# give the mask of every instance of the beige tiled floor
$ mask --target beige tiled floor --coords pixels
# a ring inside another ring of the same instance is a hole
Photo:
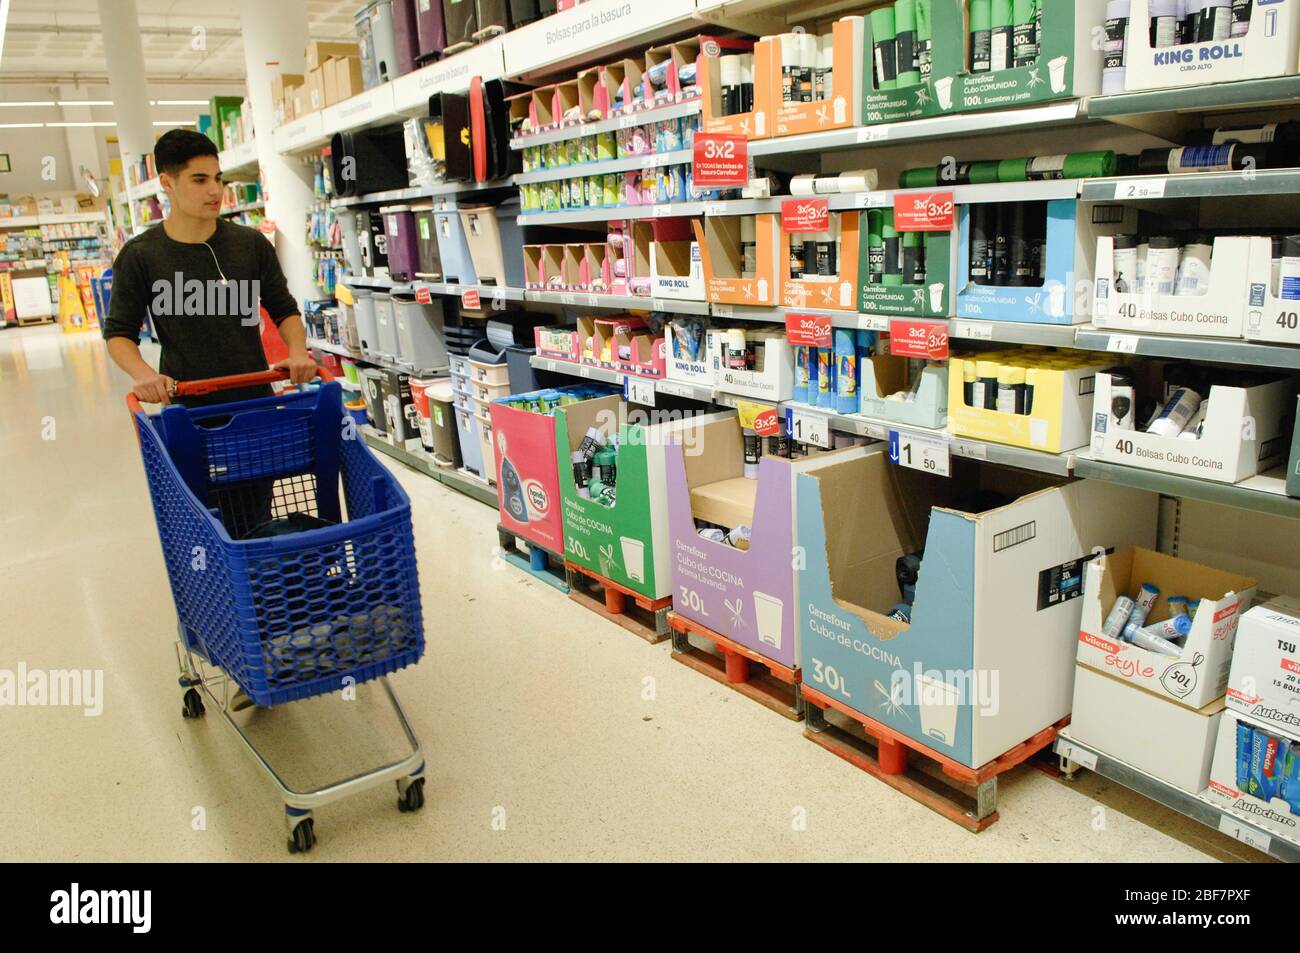
[[[971,835],[803,739],[800,728],[670,660],[667,645],[649,646],[494,557],[495,511],[395,464],[413,502],[429,648],[422,664],[393,678],[427,755],[427,807],[417,815],[400,815],[388,785],[318,811],[319,844],[310,859],[765,859],[1190,861],[1250,855],[1244,847],[1093,776],[1066,784],[1026,767],[1000,785],[1001,820],[981,835]],[[67,337],[45,329],[0,331],[0,584],[4,616],[0,667],[103,669],[105,702],[99,718],[69,708],[0,708],[0,857],[7,859],[286,859],[280,802],[230,730],[216,718],[182,721],[173,654],[174,616],[135,440],[122,399],[126,386],[94,336]],[[253,730],[284,760],[290,780],[308,781],[395,751],[396,726],[367,689],[355,704],[331,697],[254,715]]]

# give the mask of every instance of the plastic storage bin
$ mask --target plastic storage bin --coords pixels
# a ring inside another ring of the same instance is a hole
[[[354,308],[359,347],[364,354],[378,354],[379,343],[374,295],[370,291],[353,289]]]
[[[436,231],[436,224],[432,205],[423,207],[413,207],[412,211],[414,216],[417,241],[417,262],[416,275],[419,279],[442,282],[442,268]]]
[[[398,62],[392,5],[392,0],[374,0],[355,15],[354,20],[361,52],[363,87],[369,89],[391,80],[398,75]]]
[[[403,75],[415,70],[419,54],[419,44],[416,9],[416,0],[392,0],[392,10],[396,60],[396,75]]]
[[[398,340],[396,323],[391,294],[376,293],[371,297],[374,303],[378,345],[377,356],[396,361],[401,361],[400,345]]]
[[[447,44],[442,0],[415,0],[419,50],[418,61],[421,66],[438,57]]]
[[[414,279],[417,270],[419,252],[414,215],[408,205],[383,206],[380,210],[387,244],[389,276],[395,281],[409,281]]]
[[[479,421],[473,412],[463,410],[458,407],[455,412],[457,420],[457,431],[462,460],[465,468],[486,479],[479,433]]]
[[[428,304],[420,304],[413,295],[400,294],[392,296],[401,360],[419,369],[431,369],[447,367],[449,362],[443,335],[444,318],[440,302],[435,301]]]
[[[474,33],[478,30],[475,0],[442,0],[447,48],[461,48],[472,45]]]
[[[477,206],[463,207],[459,211],[467,245],[479,283],[518,288],[524,287],[523,246],[523,231],[516,221],[520,212],[519,201],[513,200],[497,206]]]
[[[494,432],[489,419],[480,415],[475,417],[479,433],[483,471],[481,475],[491,483],[498,484],[498,470],[493,436]],[[481,413],[487,413],[484,409]]]
[[[376,368],[364,368],[361,373],[363,397],[371,426],[383,433],[387,433],[383,404],[383,372]]]
[[[330,142],[331,183],[335,197],[347,197],[409,187],[409,177],[405,152],[405,139],[402,124],[371,129],[339,132],[332,136]]]
[[[366,272],[359,236],[359,220],[358,213],[349,209],[341,209],[336,217],[339,224],[345,260],[350,273],[355,276],[364,276]]]
[[[373,277],[387,277],[388,271],[387,239],[383,229],[382,217],[376,211],[363,212],[364,219],[359,218],[359,237],[362,249],[362,257],[365,264],[367,274]],[[364,230],[360,229],[364,224]]]
[[[459,213],[454,203],[448,202],[445,209],[435,211],[436,236],[443,273],[443,282],[451,284],[471,285],[479,283]]]

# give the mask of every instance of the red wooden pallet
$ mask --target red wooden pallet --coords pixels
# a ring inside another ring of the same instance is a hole
[[[671,605],[671,597],[653,600],[602,576],[587,568],[566,560],[566,576],[570,588],[569,598],[589,608],[650,643],[657,644],[667,639],[670,634],[666,618]],[[594,585],[604,590],[599,597],[590,592]]]
[[[892,787],[973,832],[982,831],[997,821],[997,778],[1052,744],[1061,728],[1069,723],[1068,717],[1048,727],[994,759],[976,768],[966,766],[805,685],[802,690],[807,718],[804,736]],[[867,738],[826,721],[825,709],[833,709],[859,725]],[[923,766],[908,765],[912,753],[923,759]]]
[[[668,612],[668,623],[673,631],[672,658],[744,695],[791,720],[803,720],[804,714],[800,691],[801,673],[798,669],[789,668],[740,643],[734,641],[693,620],[674,612]],[[711,642],[723,653],[721,658],[689,643],[690,632]],[[764,671],[754,671],[750,663],[763,667]]]

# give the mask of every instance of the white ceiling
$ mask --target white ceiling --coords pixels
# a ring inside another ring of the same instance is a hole
[[[231,0],[136,0],[147,78],[149,83],[228,82],[242,83],[245,71],[237,5]],[[18,83],[102,83],[106,76],[97,0],[12,0],[7,30],[0,56],[0,81]],[[352,16],[363,4],[360,0],[307,0],[310,38],[319,39],[354,39]],[[195,26],[202,26],[206,32],[206,51],[196,52],[190,47]]]

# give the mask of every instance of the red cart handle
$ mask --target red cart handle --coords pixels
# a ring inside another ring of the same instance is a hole
[[[261,385],[289,379],[289,370],[281,368],[257,372],[176,383],[173,395],[182,397],[206,395],[223,390],[242,388]],[[140,401],[133,391],[126,395],[127,406],[132,416],[142,409]],[[333,373],[317,364],[317,374],[324,383],[335,380]]]

